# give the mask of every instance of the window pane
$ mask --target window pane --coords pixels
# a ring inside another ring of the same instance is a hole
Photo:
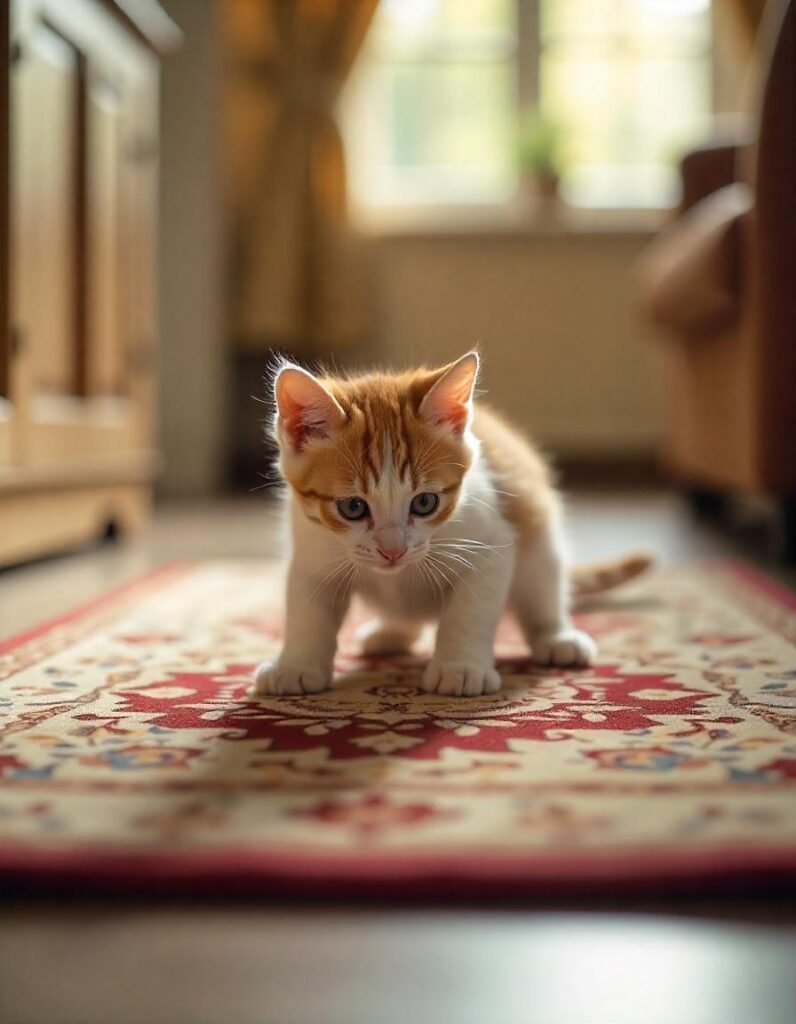
[[[514,181],[511,140],[514,129],[514,70],[511,65],[490,63],[428,64],[386,63],[357,97],[356,107],[349,110],[349,158],[354,192],[366,201],[378,203],[469,202],[502,199],[511,194]]]
[[[664,204],[675,200],[678,186],[676,163],[680,153],[705,133],[709,114],[710,70],[708,59],[709,10],[697,0],[546,0],[543,9],[543,49],[540,67],[542,105],[546,113],[561,124],[566,142],[563,194],[572,203],[591,206],[639,206]]]
[[[516,185],[513,156],[516,110],[516,53],[515,0],[382,0],[362,55],[345,90],[342,108],[352,193],[361,203],[382,204],[504,201]]]
[[[632,45],[637,50],[669,49],[676,55],[703,55],[709,41],[709,0],[542,0],[542,43],[547,46],[563,41],[569,44],[576,40],[595,49]]]
[[[515,0],[381,0],[369,34],[369,42],[386,55],[427,53],[431,56],[445,50],[505,43],[506,33],[514,34]]]

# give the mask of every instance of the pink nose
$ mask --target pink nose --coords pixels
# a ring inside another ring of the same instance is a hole
[[[394,547],[384,548],[378,548],[379,552],[385,559],[391,563],[394,563],[400,560],[405,553],[407,549],[405,546],[398,548]]]

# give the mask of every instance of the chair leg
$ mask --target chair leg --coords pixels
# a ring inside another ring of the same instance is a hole
[[[685,493],[688,504],[693,514],[700,519],[711,520],[717,520],[723,516],[729,503],[729,498],[727,494],[718,490],[695,486],[687,489]]]
[[[787,564],[796,564],[796,494],[790,494],[780,499],[780,538],[779,553],[781,560]]]

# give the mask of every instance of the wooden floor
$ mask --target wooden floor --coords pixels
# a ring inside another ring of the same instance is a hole
[[[393,1022],[543,1022],[553,1024],[792,1024],[796,1019],[796,911],[789,901],[627,905],[472,909],[243,905],[218,904],[211,891],[201,905],[86,904],[78,896],[65,903],[20,901],[7,892],[0,906],[0,1024],[235,1024],[239,1021],[281,1024],[389,1024]],[[136,539],[0,572],[0,636],[11,634],[166,561],[212,557],[278,557],[273,505],[254,496],[227,504],[170,506],[160,510],[151,531]],[[570,501],[570,529],[575,556],[585,562],[636,548],[652,550],[664,561],[741,555],[793,584],[795,578],[772,562],[756,518],[743,513],[730,531],[695,524],[678,497],[659,490],[578,493]]]

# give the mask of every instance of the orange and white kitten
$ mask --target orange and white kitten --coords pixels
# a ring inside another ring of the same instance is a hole
[[[502,684],[492,654],[496,628],[507,605],[518,619],[534,659],[542,665],[586,666],[597,651],[592,638],[572,625],[569,613],[569,578],[562,535],[560,503],[541,455],[492,412],[472,400],[480,361],[473,351],[444,368],[394,374],[371,374],[353,378],[317,377],[294,365],[283,365],[275,379],[275,434],[279,448],[279,468],[289,487],[289,510],[293,547],[288,579],[284,649],[278,659],[256,669],[255,692],[274,694],[315,693],[330,686],[338,632],[353,593],[360,594],[378,616],[360,632],[366,653],[396,653],[408,650],[428,622],[438,623],[435,651],[423,675],[423,689],[443,695],[474,696],[496,692]],[[639,571],[642,566],[628,559],[596,583],[597,590]]]

